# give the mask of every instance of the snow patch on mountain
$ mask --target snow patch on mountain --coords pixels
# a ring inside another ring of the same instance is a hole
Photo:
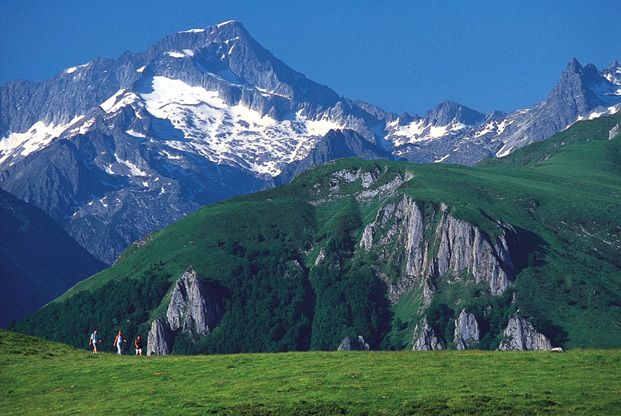
[[[114,94],[101,104],[100,106],[103,111],[108,112],[116,103],[121,95],[125,93],[126,89],[121,89]]]
[[[515,146],[514,145],[510,145],[506,144],[497,152],[496,151],[495,157],[500,158],[509,155],[513,150]]]
[[[301,111],[282,121],[278,121],[240,104],[230,105],[223,100],[216,91],[211,91],[199,86],[191,86],[182,81],[156,75],[152,81],[153,91],[141,95],[146,110],[156,118],[169,120],[174,128],[183,132],[183,141],[167,136],[171,133],[165,130],[156,132],[167,144],[175,149],[199,154],[216,163],[227,163],[239,166],[262,175],[276,176],[280,173],[282,164],[302,159],[307,156],[318,140],[330,130],[342,128],[340,124],[325,118],[315,120],[306,118]]]
[[[34,124],[25,132],[11,133],[7,136],[0,138],[0,165],[13,156],[26,156],[47,146],[55,139],[59,137],[70,127],[84,118],[84,115],[74,117],[70,122],[62,124],[46,123],[42,121],[38,121]]]
[[[137,176],[141,177],[148,176],[147,172],[142,170],[136,165],[130,161],[121,159],[118,155],[114,154],[116,161],[128,168],[129,172],[129,176]]]
[[[588,116],[584,117],[580,116],[576,121],[587,120],[592,120],[600,117],[606,115],[611,115],[621,111],[621,103],[605,108],[601,107],[591,112]]]
[[[95,118],[85,119],[82,117],[77,118],[75,123],[73,123],[72,127],[64,132],[65,135],[69,137],[73,137],[73,136],[86,134],[94,126],[95,122]]]
[[[234,20],[230,20],[219,23],[215,26],[218,28],[222,28],[224,26],[231,24],[238,23]]]
[[[118,111],[122,108],[126,106],[135,103],[141,99],[133,92],[128,92],[124,89],[121,89],[114,94],[99,106],[108,114],[114,113]]]
[[[126,130],[126,133],[132,136],[140,138],[145,138],[146,136],[145,134],[138,132],[137,132],[132,129],[128,129],[130,130]]]
[[[183,158],[179,155],[174,155],[168,151],[166,150],[164,150],[160,153],[163,154],[167,159],[172,160],[179,160]]]
[[[201,29],[195,28],[197,29],[191,29],[183,31],[177,32],[180,33],[201,33],[205,32],[206,29]]]
[[[169,51],[165,52],[165,54],[173,58],[185,58],[192,57],[194,56],[194,52],[190,49],[184,49],[181,51]]]
[[[408,123],[402,124],[399,118],[394,121],[387,123],[386,127],[388,132],[386,139],[393,142],[395,146],[399,146],[429,141],[442,138],[448,135],[456,134],[468,127],[464,124],[460,122],[452,122],[446,125],[435,125],[430,123],[424,119],[416,119]]]
[[[507,118],[500,120],[491,120],[487,122],[487,123],[480,127],[475,131],[473,136],[476,138],[480,138],[489,134],[493,134],[498,135],[503,133],[507,126],[511,124],[511,120]]]
[[[90,66],[90,63],[86,63],[84,64],[67,68],[64,72],[67,74],[71,74],[75,72],[76,70]]]

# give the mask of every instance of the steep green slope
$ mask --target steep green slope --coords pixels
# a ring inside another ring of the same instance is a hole
[[[563,354],[528,352],[495,353],[485,352],[434,352],[421,354],[408,352],[381,352],[355,353],[319,352],[196,356],[142,357],[101,354],[96,355],[39,339],[0,330],[0,405],[4,415],[102,414],[221,415],[462,415],[483,414],[506,415],[569,414],[575,415],[616,414],[619,410],[621,382],[615,375],[621,371],[621,351],[573,351]]]
[[[118,326],[144,335],[151,320],[166,313],[169,297],[162,294],[189,264],[194,266],[203,278],[219,284],[228,291],[225,316],[215,330],[205,338],[178,337],[175,352],[282,351],[300,349],[335,349],[342,337],[362,334],[373,348],[410,348],[416,327],[424,317],[445,347],[454,347],[453,332],[460,310],[474,314],[481,328],[479,348],[497,348],[509,319],[516,311],[556,344],[571,347],[621,347],[621,261],[617,255],[621,246],[621,138],[608,140],[608,130],[621,121],[620,115],[579,123],[545,142],[529,146],[508,157],[473,168],[447,165],[415,165],[402,162],[342,160],[305,172],[287,186],[209,206],[132,246],[114,266],[83,282],[18,326],[18,330],[78,345],[93,325],[110,334]],[[148,295],[129,289],[139,278]],[[420,226],[418,247],[408,246]],[[414,263],[417,258],[423,266],[419,271]]]
[[[5,191],[0,190],[0,327],[4,327],[11,321],[16,321],[32,313],[67,290],[78,281],[102,269],[104,265],[93,257],[76,242],[57,224],[41,210],[18,199]]]

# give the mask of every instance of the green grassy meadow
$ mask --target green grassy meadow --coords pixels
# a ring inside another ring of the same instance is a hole
[[[619,414],[621,407],[621,350],[577,350],[559,354],[540,352],[516,352],[506,353],[477,351],[409,352],[361,352],[355,353],[311,352],[193,356],[137,357],[128,354],[120,357],[109,353],[93,354],[66,346],[6,331],[0,331],[0,407],[2,415],[91,414],[114,414],[317,415],[454,415],[487,414],[510,415],[558,414],[610,415]]]

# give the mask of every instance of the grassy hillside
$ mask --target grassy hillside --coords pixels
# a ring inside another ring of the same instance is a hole
[[[534,144],[508,157],[473,168],[447,165],[416,165],[403,162],[342,160],[312,169],[296,178],[290,185],[208,206],[131,247],[114,266],[79,284],[16,328],[21,331],[82,346],[89,330],[97,325],[107,336],[120,325],[128,334],[145,333],[150,320],[166,312],[168,285],[190,264],[204,277],[225,287],[230,294],[223,322],[205,342],[187,346],[177,352],[224,352],[281,351],[305,349],[334,349],[343,336],[365,334],[375,348],[405,348],[411,340],[412,330],[422,315],[443,311],[441,332],[451,335],[450,323],[462,307],[483,313],[491,307],[489,349],[498,345],[501,328],[516,308],[557,345],[588,348],[621,346],[621,175],[621,137],[608,141],[608,130],[621,120],[620,115],[579,123],[545,142]],[[505,300],[480,293],[482,288],[439,283],[430,309],[421,308],[421,293],[413,290],[389,306],[384,295],[386,278],[399,278],[400,264],[388,264],[378,271],[374,259],[357,249],[362,231],[393,196],[370,198],[362,202],[355,198],[363,189],[360,179],[340,188],[337,195],[330,190],[336,172],[357,170],[382,172],[374,186],[382,186],[398,176],[413,175],[395,193],[409,195],[425,209],[436,210],[444,203],[453,215],[479,227],[490,239],[499,232],[499,224],[506,224],[516,231],[510,247],[518,274]],[[328,260],[319,267],[315,262],[322,249]]]
[[[451,415],[494,414],[503,415],[572,414],[576,415],[615,414],[621,406],[621,380],[614,376],[621,371],[621,351],[578,351],[561,354],[542,353],[438,352],[386,352],[352,353],[320,352],[195,356],[142,357],[101,354],[96,356],[61,345],[0,330],[0,406],[4,415],[95,414],[161,414],[268,415],[409,415]]]

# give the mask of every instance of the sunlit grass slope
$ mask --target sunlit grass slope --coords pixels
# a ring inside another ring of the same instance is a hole
[[[0,406],[3,415],[100,414],[113,415],[120,414],[313,415],[349,414],[354,415],[454,415],[488,414],[511,415],[557,414],[615,415],[621,407],[621,354],[618,350],[600,351],[577,351],[560,354],[547,353],[441,352],[369,352],[361,353],[309,352],[295,353],[152,357],[118,356],[107,353],[95,356],[88,352],[6,331],[0,331]]]

